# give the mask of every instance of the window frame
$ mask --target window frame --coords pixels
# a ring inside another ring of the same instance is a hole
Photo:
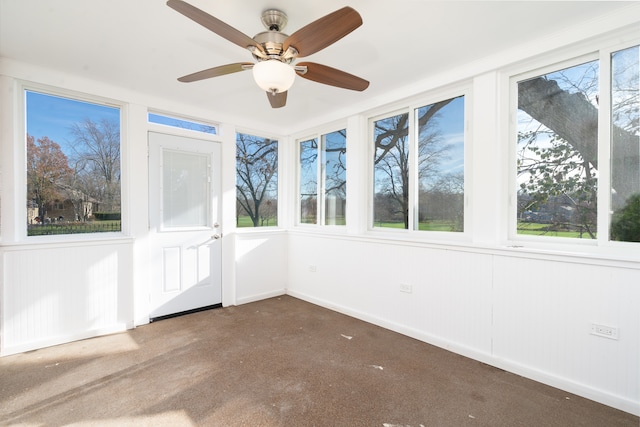
[[[514,75],[509,76],[509,127],[508,135],[509,145],[508,151],[509,167],[508,196],[509,202],[507,237],[511,242],[540,242],[557,240],[566,243],[572,242],[579,245],[592,245],[598,239],[586,239],[545,236],[526,235],[517,233],[517,204],[518,196],[517,173],[517,127],[518,83],[533,78],[541,76],[599,59],[598,55],[593,52],[546,64]],[[597,86],[601,87],[602,73],[599,73]],[[597,236],[600,236],[600,223],[598,222]],[[600,134],[601,123],[599,119],[598,124],[598,134]],[[598,185],[602,182],[599,174]],[[602,146],[598,140],[598,149]],[[600,202],[597,196],[599,212]],[[600,103],[599,110],[604,107]]]
[[[472,135],[473,81],[465,81],[457,84],[444,87],[410,98],[406,102],[373,111],[366,115],[367,119],[366,143],[368,156],[367,163],[367,198],[367,220],[366,229],[368,234],[384,238],[404,239],[428,242],[470,242],[472,237],[472,205],[470,196],[472,169],[472,154],[473,146]],[[416,117],[416,111],[420,108],[442,101],[459,97],[464,97],[464,121],[463,125],[464,133],[464,187],[463,204],[464,210],[463,231],[455,232],[418,229],[419,190],[418,163],[418,145]],[[408,223],[412,226],[408,229],[398,229],[383,227],[376,227],[374,221],[375,174],[374,167],[375,156],[374,135],[374,122],[401,114],[408,114],[408,136],[410,145],[409,158],[410,171],[409,176],[409,196]]]
[[[319,227],[322,223],[322,214],[321,210],[322,202],[322,198],[319,193],[322,186],[321,163],[322,162],[320,149],[321,143],[321,134],[317,133],[306,137],[295,138],[296,168],[296,192],[295,190],[296,198],[295,220],[294,223],[296,226],[309,227]],[[301,144],[304,142],[312,141],[315,140],[317,144],[316,173],[316,223],[310,223],[302,222],[302,197],[301,193],[302,177],[302,172],[300,158],[302,153]]]
[[[281,136],[262,131],[256,131],[251,129],[236,127],[233,133],[233,146],[234,160],[233,169],[234,173],[233,178],[233,187],[234,195],[233,199],[234,205],[233,212],[234,224],[237,224],[238,218],[238,212],[236,208],[237,200],[237,179],[238,175],[237,168],[237,138],[238,134],[243,134],[266,139],[271,139],[277,141],[277,147],[276,151],[277,157],[276,165],[277,169],[277,181],[275,185],[277,193],[276,210],[276,225],[252,227],[240,227],[234,225],[235,231],[241,233],[269,232],[283,228],[282,222],[284,217],[282,213],[285,206],[283,199],[286,195],[283,186],[283,182],[281,178],[283,173],[283,161],[284,149],[286,138]]]
[[[610,241],[611,204],[610,193],[611,183],[611,54],[624,49],[640,45],[640,37],[608,37],[607,38],[571,49],[567,49],[542,56],[507,69],[503,73],[508,94],[508,114],[502,115],[509,118],[504,140],[507,145],[508,161],[508,195],[506,230],[506,245],[512,247],[530,247],[536,249],[554,249],[562,250],[573,247],[583,251],[592,252],[604,247],[615,253],[623,253],[624,249],[640,247],[637,242]],[[597,59],[599,68],[598,87],[598,129],[597,134],[598,142],[597,153],[598,157],[597,212],[597,234],[595,239],[585,239],[566,237],[523,235],[517,233],[517,194],[518,190],[517,179],[517,88],[518,82]]]
[[[129,154],[128,139],[128,104],[117,100],[87,93],[36,83],[21,80],[17,80],[16,100],[19,124],[16,128],[15,143],[20,149],[15,152],[15,161],[16,167],[13,178],[17,189],[14,194],[15,214],[15,230],[14,239],[16,243],[36,244],[49,243],[85,242],[121,239],[130,235],[129,197],[129,188],[128,184],[130,173],[128,165]],[[82,102],[100,105],[119,109],[120,145],[120,189],[121,227],[120,231],[108,232],[68,234],[58,234],[42,236],[27,236],[27,219],[28,215],[25,203],[27,195],[27,163],[26,142],[27,126],[26,91]]]
[[[294,223],[296,227],[304,227],[342,230],[346,228],[348,221],[346,217],[347,210],[345,206],[345,224],[340,225],[336,224],[326,224],[326,164],[325,137],[330,134],[341,131],[345,131],[345,147],[347,155],[345,177],[348,186],[349,153],[348,142],[348,138],[349,130],[347,126],[342,126],[336,125],[334,126],[322,128],[318,131],[294,138],[295,144],[296,167],[295,174],[296,178],[295,183],[295,201],[296,205],[295,210],[295,219]],[[316,173],[317,186],[316,191],[317,200],[316,204],[317,214],[317,219],[315,224],[305,223],[301,221],[302,210],[300,189],[302,182],[300,159],[301,151],[301,143],[313,140],[317,140],[318,150]],[[345,205],[349,202],[345,197]]]
[[[168,131],[172,132],[184,132],[196,134],[198,138],[212,138],[218,140],[220,137],[220,124],[216,122],[212,122],[205,120],[183,115],[164,112],[166,111],[157,110],[149,108],[147,111],[147,123],[149,126],[153,126],[161,128],[166,132]],[[188,128],[152,121],[150,119],[150,115],[154,115],[185,122],[191,123],[197,125],[208,126],[214,129],[216,132],[207,132],[195,129]]]

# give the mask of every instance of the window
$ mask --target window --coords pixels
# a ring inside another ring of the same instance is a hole
[[[236,134],[236,183],[237,227],[250,227],[277,226],[277,192],[278,140],[240,133]]]
[[[595,239],[640,242],[640,133],[639,129],[640,105],[639,47],[635,46],[600,55],[600,60],[586,61],[523,79],[516,78],[517,102],[517,144],[516,176],[517,181],[516,234],[531,235],[558,238]],[[610,173],[602,177],[603,165],[609,165]],[[610,123],[607,129],[599,129],[598,123]],[[598,201],[608,206],[598,206]],[[606,192],[600,198],[598,192]]]
[[[374,166],[373,227],[408,229],[427,231],[463,232],[464,226],[464,95],[415,108],[412,115],[406,112],[372,121],[372,133],[375,150]]]
[[[318,198],[318,178],[319,174],[318,167],[318,138],[312,139],[300,142],[300,222],[303,224],[317,224]]]
[[[163,230],[188,227],[209,227],[210,223],[211,189],[210,164],[211,160],[209,154],[188,153],[166,149],[162,149],[162,215],[161,222]]]
[[[26,90],[26,118],[27,232],[27,236],[108,232],[121,231],[120,108]]]
[[[179,128],[191,130],[214,135],[218,134],[216,125],[190,120],[177,118],[161,114],[148,112],[148,122]]]
[[[597,228],[597,199],[598,177],[597,169],[598,133],[599,61],[591,61],[518,82],[517,148],[518,206],[518,222],[517,233],[559,237],[596,238]]]
[[[346,225],[346,130],[344,129],[299,142],[300,152],[300,223],[305,224],[336,225]]]
[[[640,45],[612,53],[611,58],[611,203],[612,212],[610,236],[611,240],[640,242],[640,69]]]
[[[418,183],[419,198],[417,223],[419,230],[455,231],[462,232],[464,228],[464,97],[458,97],[415,109],[415,121],[417,125],[418,153]]]
[[[404,113],[374,121],[373,134],[375,147],[374,164],[374,199],[373,210],[374,226],[409,229],[409,173],[410,173],[408,132],[409,126],[409,113]]]

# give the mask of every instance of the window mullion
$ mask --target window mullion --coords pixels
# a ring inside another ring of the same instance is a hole
[[[317,135],[318,145],[318,156],[319,162],[317,170],[318,174],[317,180],[318,184],[317,208],[318,216],[318,225],[326,225],[326,217],[325,213],[326,195],[326,152],[325,135]]]
[[[600,51],[600,78],[598,118],[598,182],[599,180],[597,198],[598,202],[597,215],[597,240],[599,245],[606,244],[609,240],[609,234],[611,203],[611,103],[611,51]]]
[[[412,110],[409,114],[408,135],[408,139],[410,142],[408,159],[409,163],[408,173],[409,179],[409,190],[408,205],[410,230],[418,230],[418,181],[418,142],[417,121],[416,116],[418,112],[417,108],[412,108]]]

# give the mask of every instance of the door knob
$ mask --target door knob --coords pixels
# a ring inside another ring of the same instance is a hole
[[[211,236],[213,238],[211,239],[216,239],[216,240],[221,238],[222,237],[221,235],[216,233],[217,234],[215,234]]]

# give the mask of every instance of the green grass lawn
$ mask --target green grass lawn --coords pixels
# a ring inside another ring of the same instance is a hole
[[[581,237],[580,231],[562,230],[549,230],[550,224],[533,223],[525,222],[519,222],[517,226],[517,234],[524,235],[550,236],[553,237],[580,238],[590,239],[589,233],[583,232]]]
[[[431,221],[427,222],[419,222],[419,230],[424,231],[440,231],[449,232],[456,231],[455,225],[449,222],[437,221]]]
[[[518,222],[517,234],[522,235],[531,235],[542,236],[590,239],[588,233],[582,233],[582,237],[579,231],[561,230],[549,230],[550,226],[549,224]],[[438,221],[419,222],[419,231],[435,231],[452,232],[452,225],[450,222]],[[396,229],[404,229],[404,222],[375,222],[374,227]],[[238,218],[238,227],[253,227],[253,224],[248,216],[242,216]],[[336,225],[345,225],[344,217],[336,220]],[[270,220],[269,226],[275,225],[275,220]]]
[[[241,216],[237,218],[237,227],[253,227],[253,224],[249,216]]]
[[[453,227],[450,222],[442,221],[427,221],[419,223],[419,231],[440,231],[451,232]],[[385,228],[404,229],[405,227],[403,222],[377,222],[373,225],[376,227]]]
[[[245,216],[241,216],[237,218],[237,227],[240,228],[245,228],[254,227],[253,223],[250,217],[246,215]],[[272,227],[277,225],[277,223],[276,218],[268,218],[270,219],[264,221],[261,226],[267,227],[268,226]]]
[[[254,227],[250,217],[245,215],[238,217],[237,222],[237,227],[239,228]],[[329,225],[345,226],[346,222],[345,217],[337,217],[334,223]],[[277,225],[275,219],[270,219],[268,224],[263,225],[265,226],[273,226]],[[304,224],[315,224],[315,222],[307,222]]]
[[[404,229],[404,223],[400,222],[374,222],[374,227],[387,228]]]

